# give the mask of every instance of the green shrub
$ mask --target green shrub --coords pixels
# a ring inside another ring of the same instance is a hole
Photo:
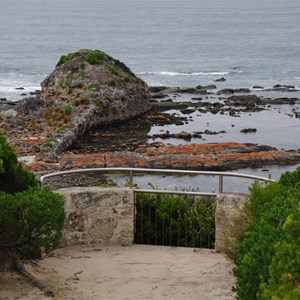
[[[59,60],[57,64],[56,63],[56,67],[58,67],[72,59],[78,57],[80,55],[79,52],[72,52],[74,53],[70,53],[67,55],[62,55]]]
[[[98,83],[89,83],[87,87],[89,91],[99,91],[100,89],[100,84]]]
[[[25,190],[31,187],[37,186],[38,183],[33,174],[29,172],[19,165],[16,152],[6,141],[5,137],[0,131],[0,191],[4,191],[8,193],[13,193]]]
[[[175,196],[170,195],[144,194],[137,194],[136,203],[136,208],[137,212],[136,219],[136,232],[135,239],[136,243],[162,245],[179,246],[198,247],[213,248],[215,239],[215,201],[208,198],[201,199],[199,198]]]
[[[0,189],[7,180],[15,174],[18,164],[17,156],[14,149],[6,142],[6,139],[4,135],[0,132]]]
[[[7,249],[14,250],[28,258],[40,257],[41,253],[47,254],[51,251],[58,247],[61,239],[65,220],[64,203],[63,196],[52,192],[48,189],[43,190],[36,188],[12,195],[0,191],[0,226],[1,230],[0,235],[0,249]]]
[[[300,262],[299,257],[295,256],[292,260],[290,255],[295,247],[299,249],[296,241],[299,241],[299,231],[296,239],[293,239],[290,234],[288,228],[297,228],[297,223],[289,220],[299,220],[300,167],[294,172],[287,172],[283,174],[278,182],[269,184],[265,187],[256,183],[252,186],[248,204],[246,208],[250,214],[251,220],[244,233],[243,240],[240,245],[239,250],[239,254],[234,271],[236,278],[236,284],[233,290],[237,292],[237,299],[298,299],[296,298],[287,298],[282,292],[286,290],[293,291],[290,293],[297,293],[297,288],[299,291],[299,276],[297,277],[295,271],[300,269]],[[297,280],[292,284],[286,280],[292,278]],[[284,262],[284,266],[280,265],[278,261]],[[290,268],[292,262],[295,268]],[[284,259],[282,255],[286,251]],[[295,224],[290,227],[289,224]]]
[[[136,77],[136,75],[122,62],[120,60],[114,59],[114,62],[116,66],[120,68],[124,71],[128,73],[134,77]]]
[[[118,74],[119,76],[119,73],[115,66],[111,65],[113,64],[108,64],[107,66],[111,73],[117,76]]]
[[[300,299],[300,222],[300,207],[295,213],[288,216],[283,226],[283,230],[286,234],[286,239],[283,241],[276,244],[275,249],[275,253],[269,268],[270,275],[268,281],[261,284],[260,289],[260,299],[272,299],[276,300],[279,299]]]
[[[84,56],[85,61],[92,65],[98,64],[102,63],[102,61],[104,57],[104,53],[98,50],[92,51],[93,50],[88,50],[86,51],[81,51],[70,53],[67,55],[62,55],[56,65],[56,67],[58,67],[73,59],[77,57]],[[81,71],[85,68],[84,64],[82,64],[79,66],[80,70],[80,76],[83,77],[85,76],[85,73]]]
[[[68,105],[64,106],[64,111],[65,115],[71,115],[72,113],[73,108],[71,104],[66,104]]]
[[[41,190],[34,175],[26,170],[18,164],[17,156],[14,150],[6,141],[4,135],[0,132],[0,264],[9,257],[16,260],[20,254],[26,257],[38,257],[43,253],[48,253],[54,249],[59,245],[65,220],[64,201],[62,196],[54,193],[47,189]]]
[[[108,101],[104,99],[98,98],[93,101],[95,101],[95,105],[98,106],[106,107],[108,103]]]
[[[88,52],[85,57],[86,60],[89,64],[94,65],[102,63],[103,57],[104,57],[104,53],[98,50],[94,50],[96,51],[88,51]]]

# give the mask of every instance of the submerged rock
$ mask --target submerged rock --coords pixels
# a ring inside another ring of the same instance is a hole
[[[47,125],[53,128],[56,133],[59,127],[59,135],[54,136],[55,141],[54,146],[52,143],[51,155],[56,155],[72,144],[77,137],[84,134],[91,128],[104,124],[126,120],[143,113],[148,110],[148,101],[150,97],[146,83],[142,80],[134,75],[125,64],[100,51],[81,50],[61,57],[55,69],[41,84],[41,92],[40,99],[44,107],[44,115]]]

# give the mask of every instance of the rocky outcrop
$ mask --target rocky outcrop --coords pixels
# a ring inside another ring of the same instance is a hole
[[[119,61],[100,51],[82,50],[62,56],[55,69],[41,84],[42,89],[40,99],[44,107],[44,115],[47,125],[53,128],[56,133],[53,137],[51,145],[51,155],[54,156],[72,144],[77,137],[86,133],[89,129],[104,124],[108,124],[118,121],[123,121],[143,113],[148,110],[148,102],[149,96],[146,83],[132,73],[129,68]],[[57,129],[59,129],[59,134],[57,134]]]
[[[255,144],[227,143],[195,144],[172,146],[157,142],[150,145],[142,145],[133,151],[123,151],[87,154],[81,154],[65,153],[61,155],[59,163],[52,167],[59,169],[71,169],[101,167],[129,167],[152,168],[199,170],[223,171],[244,168],[256,168],[268,165],[282,165],[295,164],[300,162],[300,153],[296,151],[290,151],[278,150],[272,147],[253,145]],[[39,162],[28,164],[28,167],[36,171],[41,170],[48,170],[42,160],[39,168]]]

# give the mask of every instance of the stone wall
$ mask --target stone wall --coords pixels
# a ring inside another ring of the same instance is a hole
[[[111,188],[89,187],[75,187],[60,189],[56,191],[65,197],[65,208],[67,216],[67,221],[62,242],[62,246],[84,244],[110,244],[131,245],[134,241],[134,191],[127,188]]]
[[[247,196],[243,194],[234,194],[224,193],[222,194],[218,194],[217,199],[217,206],[215,220],[216,227],[215,246],[215,250],[218,252],[225,252],[234,245],[230,245],[235,242],[232,235],[233,225],[233,220],[237,218],[241,218],[241,210],[245,202],[246,202]]]
[[[67,215],[67,222],[65,228],[62,244],[62,246],[84,244],[109,244],[132,245],[134,242],[134,223],[135,219],[134,198],[134,190],[127,188],[112,188],[90,187],[73,187],[56,190],[65,197],[65,208]],[[241,215],[241,210],[246,200],[246,195],[242,194],[228,194],[224,193],[217,196],[217,205],[215,221],[216,225],[216,232],[215,251],[222,252],[230,247],[229,243],[233,242],[230,234],[233,223],[233,219]]]

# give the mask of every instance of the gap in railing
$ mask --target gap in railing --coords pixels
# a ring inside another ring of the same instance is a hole
[[[135,221],[135,243],[140,244],[187,247],[208,248],[214,248],[215,236],[215,215],[216,205],[215,196],[183,195],[174,195],[156,192],[157,193],[142,193],[136,190],[135,197],[136,216]]]

